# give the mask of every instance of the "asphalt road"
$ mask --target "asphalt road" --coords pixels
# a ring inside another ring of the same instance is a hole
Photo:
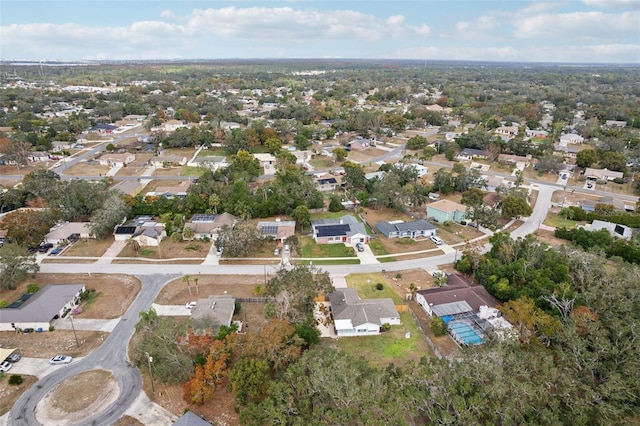
[[[19,426],[31,426],[40,424],[35,417],[36,406],[52,388],[64,380],[86,370],[101,369],[111,371],[114,375],[120,390],[117,400],[105,410],[76,425],[106,425],[113,424],[120,418],[136,399],[139,395],[141,390],[141,378],[139,370],[129,364],[127,352],[128,344],[135,330],[135,326],[138,320],[138,313],[149,308],[166,282],[174,278],[172,275],[155,273],[139,276],[142,283],[142,290],[133,302],[116,327],[103,344],[89,355],[68,365],[60,366],[50,374],[41,379],[24,393],[16,402],[9,413],[8,424]]]

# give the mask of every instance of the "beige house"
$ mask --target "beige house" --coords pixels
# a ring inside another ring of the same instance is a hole
[[[196,214],[184,225],[184,228],[189,228],[194,230],[194,235],[192,239],[201,239],[208,238],[212,240],[216,238],[220,230],[225,226],[232,228],[237,221],[236,217],[226,212],[218,215]]]
[[[100,165],[112,167],[123,167],[131,162],[135,161],[135,154],[131,153],[108,153],[102,155],[99,159]]]
[[[602,169],[586,168],[584,174],[587,179],[595,179],[601,181],[612,181],[615,179],[621,179],[625,176],[623,172],[611,171],[606,168]]]
[[[174,166],[182,166],[186,164],[187,158],[183,156],[175,155],[169,155],[165,156],[163,155],[152,157],[149,161],[154,167],[159,168]]]

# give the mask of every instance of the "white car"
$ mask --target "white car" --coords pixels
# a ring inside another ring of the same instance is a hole
[[[56,355],[49,360],[50,364],[54,365],[63,364],[69,364],[72,360],[73,358],[69,356],[61,355]]]
[[[438,237],[434,235],[432,236],[430,236],[430,240],[437,245],[441,245],[443,244],[443,240],[442,240]]]
[[[10,370],[12,366],[12,364],[11,363],[7,361],[2,361],[4,362],[0,363],[0,372],[6,372]]]
[[[190,310],[191,309],[195,307],[197,303],[196,301],[193,301],[186,303],[185,307]]]

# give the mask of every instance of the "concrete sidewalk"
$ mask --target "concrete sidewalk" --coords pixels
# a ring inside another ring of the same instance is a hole
[[[125,414],[135,418],[145,425],[162,426],[169,426],[174,424],[178,417],[161,406],[151,401],[143,391],[141,391],[138,397],[125,413]]]

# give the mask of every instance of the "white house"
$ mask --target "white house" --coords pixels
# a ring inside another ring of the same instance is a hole
[[[49,327],[55,319],[62,317],[77,305],[80,299],[80,295],[85,291],[85,284],[57,284],[55,285],[47,285],[34,294],[22,296],[19,300],[12,303],[6,308],[0,310],[0,331],[12,331],[16,329],[32,328],[37,331],[48,331]]]
[[[44,237],[44,240],[49,243],[58,244],[66,242],[74,239],[85,239],[93,237],[89,222],[66,222],[55,225]]]
[[[391,298],[383,299],[360,299],[355,289],[351,288],[341,288],[329,295],[329,300],[331,304],[331,314],[333,318],[336,335],[340,337],[345,336],[355,336],[376,335],[380,333],[381,326],[385,324],[394,325],[401,325],[400,315],[394,303]]]
[[[135,154],[131,153],[108,153],[102,155],[99,159],[100,165],[112,167],[123,167],[131,162],[135,161]]]
[[[615,179],[621,179],[625,176],[623,172],[611,171],[606,168],[602,169],[586,168],[584,174],[587,179],[595,179],[601,181],[612,181]]]
[[[566,134],[561,136],[559,140],[559,144],[562,146],[566,146],[569,144],[581,144],[584,142],[584,138],[582,136],[572,133],[568,134]]]

